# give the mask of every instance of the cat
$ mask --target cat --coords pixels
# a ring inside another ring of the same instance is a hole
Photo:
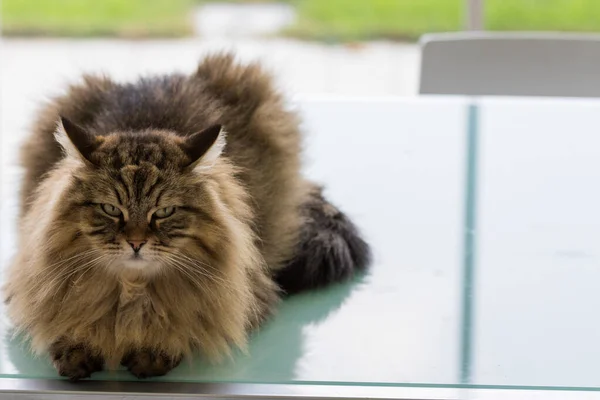
[[[76,382],[104,368],[115,369],[121,364],[138,378],[164,375],[195,351],[212,360],[222,359],[233,347],[244,348],[248,334],[272,314],[281,296],[346,280],[370,264],[370,248],[348,217],[323,197],[322,188],[301,176],[301,136],[297,114],[287,109],[270,76],[258,63],[240,64],[229,52],[206,56],[193,74],[143,78],[134,83],[120,84],[106,77],[89,75],[43,107],[32,132],[22,147],[22,161],[25,171],[21,193],[20,233],[16,257],[9,269],[5,291],[8,313],[17,331],[25,333],[36,353],[48,352],[58,373]]]

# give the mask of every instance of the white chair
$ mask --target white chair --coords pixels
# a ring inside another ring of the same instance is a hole
[[[421,41],[422,56],[421,65],[420,94],[483,95],[540,96],[587,97],[600,97],[600,36],[590,35],[580,35],[517,33],[467,32],[466,33],[425,35]]]

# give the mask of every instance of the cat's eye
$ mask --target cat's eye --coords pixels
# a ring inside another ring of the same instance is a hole
[[[104,212],[110,216],[115,217],[119,217],[122,213],[120,209],[110,204],[101,204],[101,207]]]
[[[166,218],[172,215],[175,211],[175,207],[167,207],[165,208],[164,208],[157,210],[154,214],[155,217],[160,219],[161,218]]]

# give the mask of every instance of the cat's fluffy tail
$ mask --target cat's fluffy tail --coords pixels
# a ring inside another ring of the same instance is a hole
[[[294,258],[282,269],[277,274],[275,278],[277,282],[284,291],[290,294],[305,290],[324,286],[331,283],[343,281],[350,278],[357,272],[366,269],[370,262],[371,254],[369,246],[361,237],[356,227],[349,218],[324,198],[320,188],[315,188],[310,194],[308,201],[302,207],[305,221],[301,231],[299,243]]]

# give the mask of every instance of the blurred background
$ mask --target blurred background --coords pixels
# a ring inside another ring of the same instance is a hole
[[[274,71],[285,90],[293,94],[333,94],[366,96],[389,95],[415,95],[418,89],[420,53],[417,42],[423,34],[435,32],[455,32],[465,30],[591,32],[600,30],[600,0],[287,0],[273,1],[241,0],[235,1],[181,0],[1,0],[1,26],[3,37],[3,91],[10,102],[19,101],[13,94],[19,92],[21,97],[42,95],[84,71],[102,71],[127,80],[138,74],[191,70],[204,52],[220,49],[234,50],[244,59],[260,59]]]

